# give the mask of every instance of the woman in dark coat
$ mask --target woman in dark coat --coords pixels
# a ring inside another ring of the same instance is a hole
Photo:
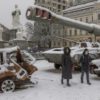
[[[69,80],[72,79],[72,65],[73,67],[72,62],[70,55],[70,53],[71,51],[69,47],[65,47],[64,49],[64,53],[62,57],[62,77],[61,82],[63,85],[63,79],[67,79],[67,86],[70,86]]]
[[[91,85],[90,81],[89,80],[89,64],[91,60],[91,58],[90,58],[88,49],[85,49],[80,59],[81,69],[81,83],[83,83],[84,72],[85,74],[86,72],[87,84]]]

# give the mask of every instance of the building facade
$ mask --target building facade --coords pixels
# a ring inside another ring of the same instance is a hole
[[[9,46],[9,40],[16,38],[16,32],[18,31],[14,30],[11,30],[4,26],[5,25],[0,24],[0,48],[6,47]]]
[[[17,30],[15,29],[9,29],[3,25],[1,23],[0,25],[0,30],[1,28],[0,33],[1,33],[0,36],[0,40],[7,41],[12,40],[10,39],[15,39],[16,38],[16,34]]]
[[[92,23],[99,24],[100,21],[99,20],[100,15],[99,14],[99,8],[100,10],[99,5],[100,7],[99,2],[98,0],[36,0],[35,3],[37,5],[45,7],[58,14],[60,14],[66,17],[72,18],[73,19],[82,21],[88,23]],[[74,45],[76,43],[74,42],[86,40],[89,38],[89,39],[92,38],[92,40],[96,40],[95,39],[99,40],[99,37],[97,37],[88,33],[88,32],[81,30],[65,26],[61,25],[53,24],[49,25],[45,25],[45,23],[41,23],[35,22],[35,31],[38,35],[39,32],[41,34],[48,33],[50,37],[49,38],[51,46],[51,48],[55,47],[70,46]],[[44,47],[48,46],[46,41],[40,41],[41,45]],[[43,38],[42,40],[46,40],[47,39]],[[44,37],[46,36],[42,36]]]
[[[56,13],[58,13],[66,8],[67,2],[67,0],[35,0],[35,4],[40,6],[45,7]]]
[[[95,1],[84,4],[79,5],[71,7],[63,11],[63,15],[66,17],[72,18],[73,19],[81,21],[88,23],[92,23],[100,25],[100,1],[96,1],[96,0]],[[92,38],[92,40],[93,40],[97,39],[95,40],[100,41],[100,37],[98,36],[92,35],[89,33],[83,30],[81,30],[65,26],[63,26],[63,30],[62,34],[64,34],[64,38],[65,37],[72,40],[77,41],[81,41],[89,39],[87,38]],[[69,46],[75,44],[71,42],[66,42],[66,46],[67,45]]]
[[[48,47],[52,48],[53,47],[57,47],[62,46],[62,41],[56,38],[54,38],[54,35],[57,35],[58,37],[59,31],[63,30],[61,28],[62,26],[61,25],[49,24],[48,25],[44,23],[39,23],[41,22],[37,23],[39,22],[35,22],[35,26],[34,30],[36,34],[42,34],[42,35],[43,37],[42,36],[40,42],[41,44],[40,45],[44,47]],[[67,5],[68,1],[66,0],[35,0],[35,4],[40,6],[45,7],[58,14],[61,14],[61,11],[67,8]],[[46,33],[48,35],[43,35],[44,34]],[[46,38],[47,39],[44,38],[45,36]],[[43,40],[45,41],[42,41]]]

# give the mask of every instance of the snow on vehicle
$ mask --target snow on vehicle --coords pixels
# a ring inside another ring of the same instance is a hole
[[[99,59],[92,60],[90,64],[90,70],[91,74],[95,74],[100,77],[100,56]]]
[[[26,61],[32,64],[34,64],[36,60],[30,53],[24,50],[21,51],[21,52],[25,60]]]
[[[22,63],[17,63],[15,55],[17,51],[19,48],[17,47],[14,47],[10,48],[6,48],[0,49],[0,90],[3,92],[14,91],[15,89],[16,88],[20,86],[25,84],[26,83],[33,83],[30,81],[30,77],[37,69],[35,66],[27,61],[24,60]],[[25,60],[25,57],[24,58]]]
[[[89,42],[82,42],[80,43],[79,44],[79,45],[72,47],[71,48],[71,56],[74,64],[75,64],[75,68],[76,67],[80,67],[78,66],[76,66],[76,65],[80,65],[78,64],[79,62],[80,57],[86,47],[89,51],[90,55],[90,56],[94,57],[93,58],[94,59],[98,58],[95,56],[95,58],[93,55],[99,54],[100,52],[100,48],[98,44],[97,43],[95,47],[93,47],[93,43]],[[51,62],[55,64],[55,68],[58,69],[60,68],[61,64],[62,64],[61,59],[63,52],[63,48],[53,48],[53,49],[43,52],[43,54],[48,61]]]

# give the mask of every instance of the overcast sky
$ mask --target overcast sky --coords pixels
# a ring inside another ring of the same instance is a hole
[[[0,0],[0,23],[8,27],[9,28],[11,28],[12,20],[12,18],[11,14],[14,9],[15,4],[18,4],[19,8],[20,9],[22,14],[21,17],[21,23],[24,24],[25,24],[26,20],[27,21],[25,17],[25,13],[27,8],[32,5],[34,4],[34,0]]]

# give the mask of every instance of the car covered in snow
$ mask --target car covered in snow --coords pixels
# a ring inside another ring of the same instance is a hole
[[[33,58],[27,55],[25,52],[21,53],[21,54],[24,59],[24,61],[20,63],[18,63],[16,59],[17,59],[15,55],[17,52],[19,48],[17,47],[13,47],[9,48],[6,48],[0,49],[0,90],[3,92],[14,91],[16,87],[17,88],[20,87],[20,86],[25,84],[26,83],[33,83],[30,81],[31,75],[38,69],[31,63],[33,63],[32,60]],[[29,57],[26,57],[27,56]]]
[[[94,48],[93,46],[94,46],[92,42],[91,43],[89,42],[81,42],[81,44],[75,46],[70,48],[71,50],[71,56],[74,64],[75,64],[75,67],[79,67],[77,66],[76,65],[78,65],[78,64],[80,57],[82,54],[85,48],[87,48],[89,51],[90,55],[92,55],[93,59],[97,59],[95,58],[96,56],[93,57],[93,55],[100,54],[100,48],[98,44],[97,43]],[[50,62],[54,63],[55,64],[55,68],[58,69],[59,69],[62,64],[61,58],[63,54],[63,48],[55,48],[48,50],[42,53],[44,55],[45,59],[46,59]]]

